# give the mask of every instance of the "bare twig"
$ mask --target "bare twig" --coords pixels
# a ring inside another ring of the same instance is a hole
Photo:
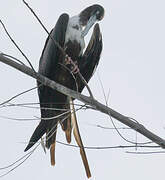
[[[138,144],[136,140],[135,142],[131,140],[130,140],[127,138],[123,136],[123,135],[116,126],[112,118],[111,114],[109,114],[109,117],[114,128],[120,137],[125,141],[132,144],[135,144],[136,146],[141,144],[142,145],[152,143],[150,142],[141,142],[139,143],[138,141]],[[99,82],[100,82],[104,97],[106,106],[108,107],[109,106],[108,103],[104,89],[102,82],[100,78],[99,74],[98,72],[98,76]],[[139,122],[132,118],[129,119],[132,120],[136,122],[137,123]]]
[[[126,151],[126,153],[133,154],[138,154],[142,155],[151,154],[158,154],[165,153],[165,151],[154,151],[150,152],[152,151],[148,152],[138,152]]]
[[[21,103],[17,104],[11,103],[7,103],[9,104],[5,104],[1,106],[0,107],[1,108],[16,107],[27,108],[34,109],[47,109],[57,111],[61,110],[59,111],[65,111],[69,109],[65,108],[51,108],[43,107],[41,108],[39,105],[41,104],[45,105],[44,104],[46,103]],[[81,107],[81,110],[93,109],[92,107],[85,105],[74,103],[74,106]],[[60,104],[58,103],[52,103],[58,105]],[[33,105],[37,105],[39,106],[35,106]],[[48,104],[47,102],[46,104]]]
[[[26,118],[12,118],[5,116],[0,116],[0,118],[11,120],[15,121],[19,121],[23,122],[24,121],[37,121],[41,119],[39,118],[32,118],[34,119]]]
[[[0,22],[4,29],[7,35],[12,42],[19,51],[27,61],[34,72],[35,72],[35,71],[32,64],[31,63],[27,57],[20,48],[14,40],[10,35],[5,26],[3,22],[0,20]]]
[[[39,18],[33,10],[28,4],[25,0],[23,0],[23,2],[32,13],[36,18],[40,25],[41,25],[48,35],[49,35],[49,32]],[[59,44],[59,43],[55,41],[53,37],[50,36],[51,39],[54,43],[61,51],[64,57],[66,56],[66,54],[64,50]]]
[[[9,169],[7,168],[13,167],[13,168],[9,170],[5,173],[1,175],[0,174],[0,178],[5,176],[12,172],[13,171],[18,167],[22,165],[33,153],[39,145],[39,143],[35,148],[25,155],[13,163],[5,167],[0,168],[0,170],[5,169]],[[15,165],[16,164],[18,165]]]
[[[116,128],[105,127],[100,125],[97,125],[95,126],[103,129],[114,130],[116,129]],[[124,127],[117,127],[118,130],[119,129],[125,129],[123,130],[127,129],[125,130],[131,129],[132,131],[132,128]]]
[[[85,149],[94,150],[103,150],[114,149],[118,149],[133,148],[137,147],[142,148],[161,148],[160,146],[142,145],[134,146],[136,145],[121,145],[117,146],[103,146],[105,147],[101,146],[102,147],[96,146],[84,146]],[[69,144],[59,141],[55,141],[58,143],[62,145],[73,147],[78,148],[79,146],[71,144]]]
[[[101,150],[116,149],[121,149],[134,148],[136,147],[141,148],[150,148],[148,149],[152,148],[150,149],[157,148],[155,149],[161,148],[160,146],[156,145],[136,145],[138,146],[134,145],[119,145],[115,146],[84,146],[85,149],[92,150]],[[62,145],[74,148],[79,148],[79,146],[72,144],[65,143],[58,140],[56,140],[57,143]],[[27,144],[27,142],[19,142],[17,143]]]
[[[94,99],[94,97],[91,90],[90,89],[86,81],[80,72],[78,72],[78,74],[80,78],[85,85],[89,93],[91,98]]]
[[[12,56],[7,54],[1,53],[5,56],[11,58],[15,60],[20,63],[20,64],[25,65],[23,62]]]
[[[0,170],[8,169],[8,168],[10,168],[23,159],[26,158],[31,153],[31,151],[24,155],[25,155],[15,161],[15,162],[3,167],[0,167]],[[33,151],[33,150],[32,150]]]
[[[30,89],[29,89],[18,94],[5,101],[2,103],[0,103],[0,107],[1,106],[5,104],[8,103],[12,100],[18,97],[18,96],[22,96],[21,95],[31,91],[37,88],[38,87],[34,87]],[[25,66],[24,64],[23,66]]]

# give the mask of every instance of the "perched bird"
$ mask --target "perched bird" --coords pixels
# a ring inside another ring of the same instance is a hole
[[[101,20],[104,16],[104,9],[102,6],[95,4],[81,11],[79,15],[69,18],[69,14],[62,14],[59,18],[55,26],[50,33],[47,39],[40,59],[39,66],[39,73],[71,89],[76,91],[81,92],[85,86],[82,79],[79,75],[81,74],[88,83],[92,75],[98,64],[102,50],[102,37],[99,26],[96,22]],[[41,120],[31,137],[29,143],[26,148],[25,151],[29,150],[46,132],[46,146],[49,150],[50,147],[51,163],[53,166],[55,163],[55,157],[54,153],[55,149],[56,133],[58,123],[61,123],[62,128],[65,132],[67,141],[69,144],[71,141],[71,132],[73,126],[73,132],[76,140],[80,148],[80,152],[86,171],[87,176],[90,177],[91,175],[88,163],[85,152],[80,135],[76,118],[75,111],[73,104],[73,99],[59,92],[41,84],[42,83],[38,82],[38,92],[40,104],[41,114]],[[85,45],[84,37],[86,36],[89,30],[94,24],[95,24],[91,38],[85,52],[83,52]]]

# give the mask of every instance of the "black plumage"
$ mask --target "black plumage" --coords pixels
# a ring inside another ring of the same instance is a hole
[[[81,93],[85,85],[79,75],[79,73],[74,73],[70,72],[74,69],[74,66],[67,62],[68,57],[77,65],[81,74],[87,82],[89,81],[93,74],[93,73],[97,66],[99,61],[102,49],[102,37],[100,31],[99,25],[95,24],[92,36],[88,45],[84,53],[83,54],[84,45],[84,37],[95,22],[102,19],[104,14],[104,9],[99,5],[94,5],[87,8],[81,12],[78,16],[74,16],[70,18],[67,14],[62,14],[59,18],[55,26],[51,32],[47,39],[40,59],[39,68],[39,73],[69,88]],[[38,81],[38,92],[41,110],[41,120],[39,124],[35,130],[25,150],[26,151],[29,149],[46,133],[46,147],[50,149],[52,157],[52,164],[54,164],[54,157],[53,152],[55,148],[56,132],[57,126],[59,122],[66,133],[66,138],[69,144],[71,140],[71,121],[70,102],[72,99],[61,93],[48,87],[43,85]],[[90,171],[86,175],[90,177]]]

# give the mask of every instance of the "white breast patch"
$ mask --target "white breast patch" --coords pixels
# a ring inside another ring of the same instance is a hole
[[[70,18],[68,24],[65,37],[65,42],[66,44],[69,40],[73,42],[76,41],[80,44],[81,48],[80,54],[84,53],[83,52],[84,47],[85,49],[85,42],[83,38],[81,36],[82,31],[82,27],[79,23],[79,18],[78,16],[74,16]],[[78,27],[78,29],[76,28],[74,27]]]

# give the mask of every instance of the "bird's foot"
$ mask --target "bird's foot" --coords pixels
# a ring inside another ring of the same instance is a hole
[[[78,64],[77,66],[77,61],[73,61],[71,58],[71,56],[70,58],[67,54],[64,61],[65,65],[71,65],[71,71],[73,74],[77,74],[79,71]]]
[[[79,71],[78,64],[77,66],[77,61],[73,62],[72,60],[71,66],[72,64],[71,71],[73,74],[77,74]]]

